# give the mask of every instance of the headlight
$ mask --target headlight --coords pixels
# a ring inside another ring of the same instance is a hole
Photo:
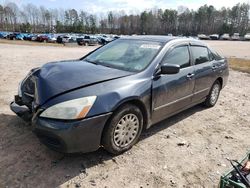
[[[57,119],[69,119],[71,120],[76,119],[80,119],[85,117],[86,116],[93,105],[96,99],[96,96],[88,96],[90,97],[85,97],[72,100],[71,100],[57,104],[50,107],[41,113],[40,117],[52,118]]]

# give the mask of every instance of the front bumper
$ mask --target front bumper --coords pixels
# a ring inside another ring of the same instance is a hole
[[[32,117],[32,113],[30,112],[29,108],[23,105],[23,106],[18,105],[16,102],[11,102],[10,105],[10,109],[20,117],[24,120],[26,121],[30,121]]]
[[[88,152],[95,151],[100,147],[101,143],[101,138],[103,129],[108,119],[112,113],[108,113],[106,114],[100,115],[85,119],[72,121],[68,121],[54,120],[46,118],[42,118],[35,115],[32,119],[32,125],[33,131],[38,137],[41,142],[50,148],[57,151],[65,153]],[[17,105],[14,101],[10,105],[11,109],[18,115],[22,117],[20,109],[23,107]]]

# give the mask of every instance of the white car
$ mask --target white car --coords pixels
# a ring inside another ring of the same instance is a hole
[[[62,41],[63,43],[67,43],[76,42],[76,36],[66,35],[67,36],[63,36]]]
[[[244,37],[245,40],[250,40],[250,33],[247,33]]]
[[[222,35],[221,38],[223,40],[230,40],[230,35],[227,33],[226,33]]]
[[[201,40],[208,40],[209,38],[210,37],[204,34],[198,34],[198,38]]]
[[[219,39],[219,35],[217,34],[213,34],[209,36],[211,40],[218,40]]]
[[[233,40],[240,40],[240,34],[238,33],[234,33],[231,38]]]

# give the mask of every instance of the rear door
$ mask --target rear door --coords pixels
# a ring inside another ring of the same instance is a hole
[[[201,100],[207,96],[214,81],[214,77],[216,76],[215,70],[216,68],[214,64],[215,62],[211,59],[208,48],[205,46],[191,45],[190,48],[191,53],[195,71],[195,77],[194,75],[195,81],[195,86],[194,91],[193,102],[195,102]]]
[[[194,88],[194,67],[191,65],[189,48],[187,44],[175,47],[166,54],[161,63],[162,64],[175,64],[180,65],[180,72],[176,74],[168,75],[161,75],[158,77],[154,78],[152,85],[152,104],[153,108],[152,117],[153,122],[158,122],[190,104],[192,100],[192,96]]]

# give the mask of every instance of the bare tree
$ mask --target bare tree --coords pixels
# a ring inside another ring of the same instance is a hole
[[[49,9],[43,6],[39,7],[29,3],[22,7],[18,7],[15,3],[9,3],[5,5],[0,5],[0,30],[12,31],[41,32],[65,32],[88,33],[98,33],[135,34],[161,34],[165,35],[169,33],[177,35],[181,34],[188,35],[195,35],[199,33],[203,33],[207,34],[218,33],[218,34],[239,32],[240,34],[244,34],[249,31],[249,4],[243,3],[239,3],[231,8],[221,8],[220,10],[216,10],[214,6],[208,5],[203,5],[197,11],[191,10],[184,6],[179,6],[177,10],[152,8],[151,10],[146,10],[142,12],[134,11],[127,13],[124,11],[110,11],[105,14],[91,14],[83,10],[69,9],[65,10],[61,9]]]

